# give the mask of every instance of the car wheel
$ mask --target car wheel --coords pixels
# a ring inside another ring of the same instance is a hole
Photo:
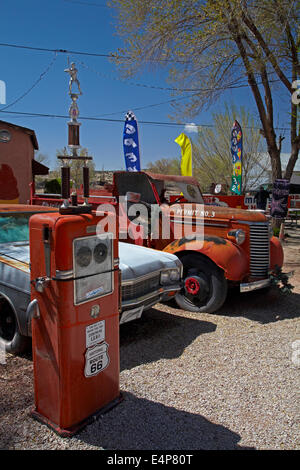
[[[209,259],[196,253],[182,256],[180,259],[183,264],[183,289],[176,295],[175,300],[180,308],[193,312],[201,312],[212,313],[219,309],[223,304],[227,295],[227,281],[222,270]]]
[[[14,310],[10,303],[3,296],[0,300],[0,340],[4,346],[6,352],[15,354],[19,354],[24,352],[30,348],[31,341],[29,337],[26,337],[20,334],[19,327],[17,321],[16,315]]]

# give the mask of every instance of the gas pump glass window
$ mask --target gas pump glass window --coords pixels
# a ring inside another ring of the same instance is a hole
[[[74,297],[75,305],[110,294],[113,290],[113,246],[111,233],[106,233],[100,236],[82,237],[73,240],[73,255],[74,275],[75,279],[74,286]]]

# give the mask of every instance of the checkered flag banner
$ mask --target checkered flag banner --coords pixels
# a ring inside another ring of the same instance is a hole
[[[125,119],[127,121],[136,120],[136,118],[133,112],[132,111],[128,111],[126,114]]]
[[[132,111],[128,111],[126,114],[125,119],[123,137],[123,145],[125,162],[127,171],[140,171],[140,155],[139,148],[138,129],[136,117]]]

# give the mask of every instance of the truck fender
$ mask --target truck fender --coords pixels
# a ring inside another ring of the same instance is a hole
[[[204,235],[204,239],[197,239],[196,235],[193,237],[183,237],[172,242],[165,247],[163,251],[175,254],[179,257],[186,251],[195,251],[204,255],[210,259],[219,267],[224,271],[226,279],[233,281],[241,281],[247,274],[249,269],[247,257],[241,249],[230,241],[220,237],[208,235],[209,236]]]
[[[270,241],[270,261],[271,259],[270,269],[272,270],[274,269],[276,265],[281,268],[283,264],[284,259],[284,255],[282,246],[280,240],[276,237],[273,236]]]

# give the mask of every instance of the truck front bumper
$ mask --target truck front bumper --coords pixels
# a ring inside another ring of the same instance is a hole
[[[249,283],[241,283],[240,286],[240,292],[247,292],[263,288],[269,286],[271,281],[269,280],[271,279],[265,279],[261,280]]]
[[[266,278],[268,279],[265,279],[249,283],[241,283],[240,286],[240,292],[247,292],[259,289],[261,289],[270,285],[272,283],[271,282],[270,278]],[[292,272],[284,273],[288,278],[289,278],[293,276],[294,275],[294,271],[290,271]]]

